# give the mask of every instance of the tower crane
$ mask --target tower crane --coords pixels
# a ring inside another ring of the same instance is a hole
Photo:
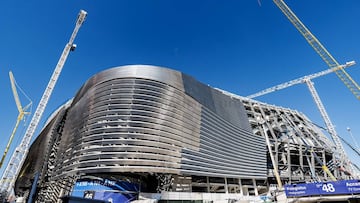
[[[324,106],[321,101],[319,96],[314,86],[312,81],[309,79],[305,81],[309,89],[314,100],[317,105],[320,112],[330,134],[335,144],[336,149],[335,150],[340,161],[341,166],[345,165],[345,160],[347,164],[349,160],[343,147],[339,137],[326,111]]]
[[[296,28],[319,55],[322,59],[329,67],[330,69],[337,68],[333,70],[340,79],[347,87],[353,94],[356,98],[360,100],[360,87],[351,77],[337,61],[327,50],[320,42],[310,31],[300,20],[295,14],[286,4],[283,0],[272,0],[282,12]],[[332,137],[336,147],[336,150],[339,155],[340,160],[343,164],[346,157],[345,151],[340,141],[340,140],[332,126],[327,126],[328,130]],[[311,89],[311,80],[307,84],[310,90],[315,101],[318,105],[318,107],[327,125],[331,123],[327,116],[326,112],[321,103],[320,98],[314,98],[317,96],[312,93],[316,93],[315,89]]]
[[[287,5],[283,0],[272,0],[278,7],[282,12],[297,29],[312,47],[319,55],[326,64],[331,68],[338,68],[334,71],[336,74],[352,93],[356,98],[360,100],[360,87],[346,71],[341,67],[337,61],[327,50],[320,42],[310,31],[300,20],[295,14]]]
[[[1,168],[4,162],[6,156],[9,150],[11,144],[20,122],[25,119],[25,115],[31,114],[29,113],[31,112],[27,110],[30,109],[32,104],[32,102],[29,98],[30,102],[29,104],[28,104],[23,108],[20,101],[16,87],[16,82],[14,77],[11,71],[10,70],[9,74],[11,85],[12,90],[16,105],[19,113],[17,119],[15,126],[12,132],[8,142],[6,146],[5,150],[0,162],[0,168]]]
[[[298,84],[304,83],[306,79],[314,79],[318,77],[323,76],[330,73],[335,72],[335,70],[339,69],[340,67],[344,69],[350,66],[355,65],[355,61],[352,61],[348,62],[344,65],[340,65],[340,66],[322,71],[309,75],[296,79],[277,85],[266,89],[248,96],[246,97],[251,99],[257,97],[273,92],[279,90]]]
[[[4,172],[0,181],[0,191],[4,191],[8,194],[11,194],[14,187],[15,182],[21,168],[28,152],[30,142],[33,136],[37,126],[43,113],[53,90],[70,51],[74,50],[76,46],[73,42],[77,34],[87,15],[87,11],[81,10],[80,11],[77,18],[75,27],[69,41],[66,45],[57,64],[45,90],[39,103],[19,146],[15,150]]]

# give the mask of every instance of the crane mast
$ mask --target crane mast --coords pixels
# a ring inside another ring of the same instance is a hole
[[[327,127],[327,129],[333,140],[335,144],[336,148],[335,152],[336,152],[339,154],[337,155],[341,163],[339,164],[343,165],[345,160],[348,160],[342,144],[339,137],[336,132],[334,127],[329,117],[321,100],[314,86],[312,81],[309,79],[305,79],[305,83],[306,83],[317,106],[325,123]]]
[[[0,182],[0,191],[5,191],[9,194],[12,188],[13,189],[15,181],[17,177],[25,159],[28,152],[29,145],[38,124],[53,90],[70,51],[71,51],[76,47],[73,43],[76,36],[79,30],[87,15],[87,12],[83,10],[80,10],[77,19],[75,27],[69,41],[66,45],[58,62],[47,86],[37,107],[36,110],[24,135],[19,146],[15,150],[3,174],[2,178]]]
[[[296,28],[322,59],[326,63],[330,69],[335,68],[334,71],[339,78],[343,82],[356,98],[360,100],[360,87],[343,68],[339,64],[336,60],[310,31],[300,20],[286,4],[283,0],[272,0],[282,12]],[[340,158],[346,158],[345,152],[339,138],[334,129],[331,129],[332,127],[327,126],[330,133],[336,146],[337,153],[340,155]],[[321,104],[317,103],[319,109],[327,125],[331,124],[327,118],[326,112],[322,112]],[[310,82],[306,82],[311,92],[311,86]],[[344,161],[344,159],[341,159],[342,164]],[[312,93],[314,98],[313,91]]]
[[[356,98],[360,100],[360,87],[353,79],[339,64],[336,60],[327,50],[320,42],[290,9],[283,0],[273,0],[273,1],[283,13],[296,28],[319,55],[327,65],[331,68],[335,68],[340,67],[334,71],[335,73],[353,94]]]

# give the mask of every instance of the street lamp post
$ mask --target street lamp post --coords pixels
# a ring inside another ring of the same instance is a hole
[[[357,149],[358,150],[360,151],[360,148],[356,140],[356,138],[355,140],[351,131],[351,128],[349,127],[347,127],[347,131],[348,131],[353,141],[354,142]]]

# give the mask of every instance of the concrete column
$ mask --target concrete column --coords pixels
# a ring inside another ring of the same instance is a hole
[[[256,184],[256,180],[254,179],[252,179],[253,184],[255,193],[255,197],[256,196],[260,195],[258,193],[258,189]]]
[[[240,194],[240,195],[244,196],[242,185],[241,180],[241,178],[237,179],[239,180]]]
[[[206,179],[207,183],[207,192],[210,193],[210,188],[209,177],[207,175]]]
[[[228,194],[228,190],[227,177],[225,177],[224,180],[225,180],[225,184],[224,189],[225,187],[225,193]]]

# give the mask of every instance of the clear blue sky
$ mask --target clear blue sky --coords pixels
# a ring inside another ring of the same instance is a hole
[[[78,12],[81,8],[88,12],[88,17],[79,32],[75,42],[78,46],[76,51],[70,54],[47,106],[37,132],[42,128],[46,118],[58,107],[73,96],[86,80],[96,73],[112,67],[131,64],[148,64],[171,68],[185,73],[210,86],[220,88],[239,95],[246,96],[274,85],[327,69],[326,65],[271,0],[170,0],[159,0],[55,1],[40,0],[36,1],[13,0],[0,2],[0,85],[1,92],[0,119],[1,138],[0,147],[1,156],[13,128],[18,114],[11,90],[8,72],[13,71],[18,84],[34,102],[33,112],[37,105],[66,43],[71,35]],[[360,0],[287,0],[288,5],[337,60],[341,63],[354,60],[360,64]],[[360,139],[359,113],[360,103],[333,73],[314,80],[315,86],[339,135],[354,143],[346,129],[349,126],[356,140]],[[297,110],[304,113],[313,121],[321,126],[325,126],[305,84],[301,84],[258,98],[260,101]],[[355,65],[346,71],[360,84],[359,65]],[[13,145],[17,145],[26,130],[21,123]],[[360,158],[351,151],[346,148],[349,156],[360,165]],[[22,95],[23,106],[28,103]],[[12,155],[13,147],[7,157]],[[5,163],[0,172],[5,168]]]

